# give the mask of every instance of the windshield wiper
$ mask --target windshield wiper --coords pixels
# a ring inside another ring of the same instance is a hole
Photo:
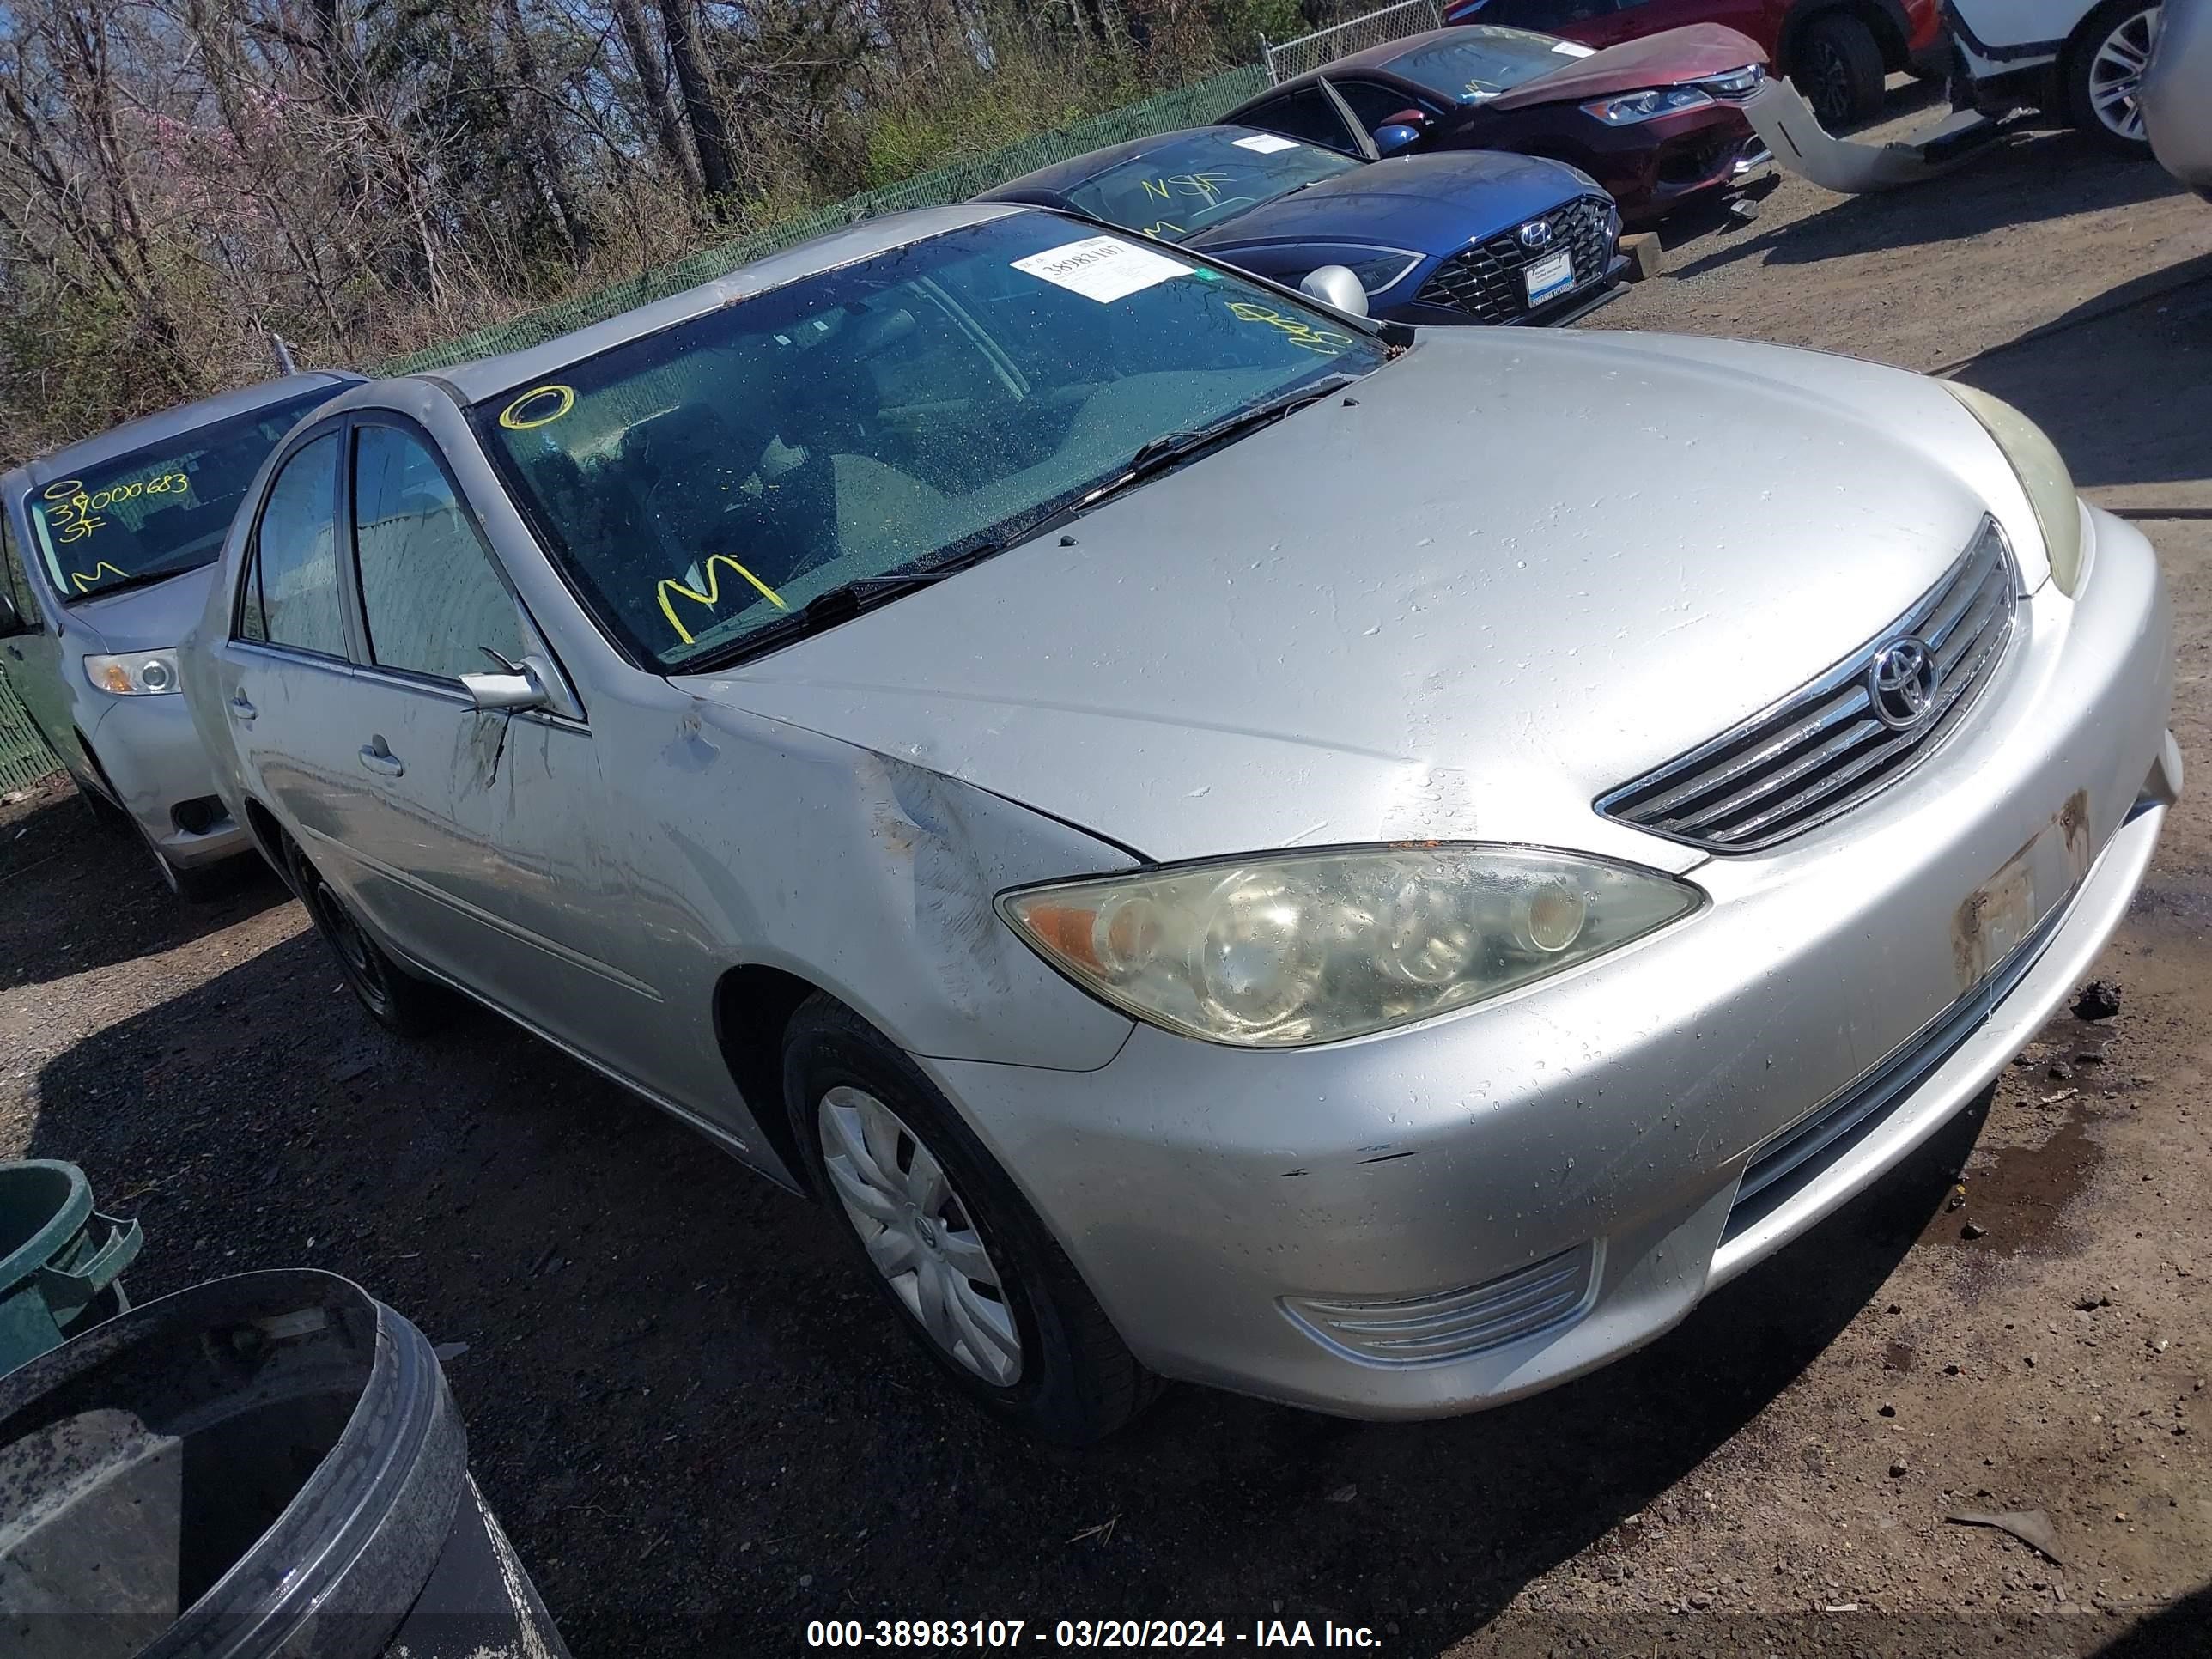
[[[811,598],[799,607],[721,647],[672,666],[669,672],[691,673],[712,671],[793,639],[805,637],[840,624],[915,588],[943,580],[979,556],[981,553],[925,569],[856,579]]]
[[[1280,419],[1360,380],[1359,374],[1338,372],[1245,408],[1204,427],[1161,435],[1141,445],[1115,478],[1084,500],[1086,508],[1114,493],[1159,473],[1225,440]]]

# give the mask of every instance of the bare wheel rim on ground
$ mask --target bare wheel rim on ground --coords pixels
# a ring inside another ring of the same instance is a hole
[[[1005,1280],[937,1155],[888,1105],[864,1090],[842,1084],[826,1091],[817,1107],[817,1126],[829,1179],[876,1269],[940,1351],[980,1380],[1000,1389],[1012,1385],[1022,1375],[1022,1344],[1003,1290]]]

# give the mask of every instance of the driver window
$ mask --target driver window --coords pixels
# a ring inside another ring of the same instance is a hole
[[[1243,117],[1243,123],[1310,142],[1342,153],[1357,154],[1358,147],[1345,125],[1341,114],[1319,86],[1309,86],[1264,104]]]
[[[427,447],[404,429],[368,424],[356,431],[353,480],[354,528],[371,660],[380,665],[447,679],[495,668],[483,647],[514,662],[528,652],[514,601],[498,576],[450,482]]]
[[[4,552],[5,578],[18,613],[25,623],[33,628],[43,629],[43,612],[23,563],[19,543],[11,524],[3,513],[0,513],[0,550]]]
[[[1370,133],[1407,109],[1419,109],[1433,119],[1440,113],[1431,103],[1397,88],[1367,81],[1350,80],[1332,82],[1338,92],[1351,107],[1363,127]]]

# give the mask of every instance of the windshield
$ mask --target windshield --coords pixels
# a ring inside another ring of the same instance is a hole
[[[1496,26],[1472,25],[1452,28],[1449,39],[1422,43],[1382,65],[1393,73],[1462,104],[1477,103],[1565,66],[1570,59],[1592,55],[1589,48],[1541,34]]]
[[[476,428],[542,538],[605,625],[645,660],[674,672],[726,649],[817,597],[878,577],[926,569],[1006,541],[1116,479],[1149,441],[1206,426],[1328,376],[1379,367],[1388,348],[1328,313],[1209,267],[1040,211],[1022,211],[929,239],[761,294],[580,362],[477,405]]]
[[[1363,163],[1284,137],[1243,129],[1218,129],[1190,133],[1105,171],[1065,191],[1069,205],[1092,216],[1173,243],[1310,184],[1355,169]]]
[[[302,416],[345,388],[333,382],[299,396],[198,428],[47,483],[30,493],[24,503],[56,588],[69,601],[179,574],[214,562],[240,500],[272,447]]]

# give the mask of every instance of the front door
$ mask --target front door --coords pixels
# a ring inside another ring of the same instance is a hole
[[[77,773],[85,770],[84,757],[75,732],[72,691],[63,678],[65,655],[56,623],[58,608],[25,568],[21,544],[4,508],[0,507],[0,561],[4,562],[7,586],[27,631],[0,642],[0,656],[9,686],[55,755]]]
[[[359,580],[359,666],[331,741],[351,787],[339,840],[362,911],[402,951],[482,993],[549,1034],[603,1057],[625,1057],[658,998],[615,960],[629,950],[628,892],[602,854],[605,807],[592,734],[580,708],[517,714],[479,711],[460,678],[547,650],[504,580],[468,508],[419,429],[362,417],[352,429],[346,525]]]

